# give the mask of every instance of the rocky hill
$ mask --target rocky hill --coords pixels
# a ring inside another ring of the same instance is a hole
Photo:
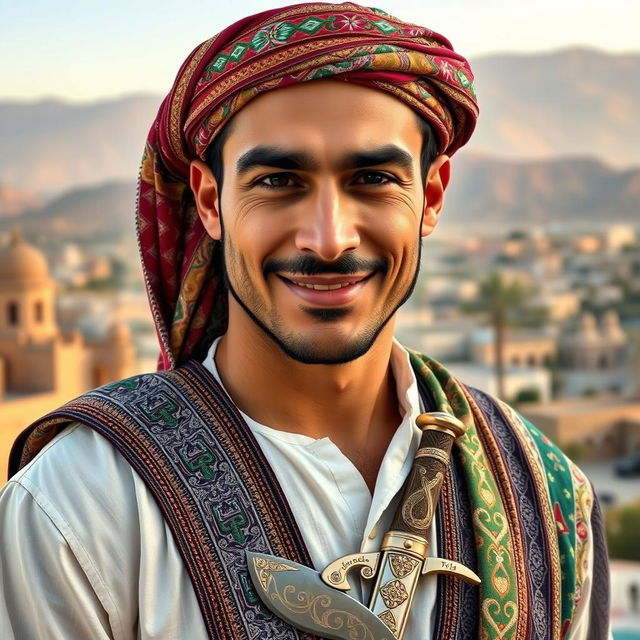
[[[481,114],[477,130],[469,147],[472,151],[512,158],[547,158],[557,156],[595,156],[615,166],[640,166],[640,146],[637,141],[640,124],[640,55],[612,55],[590,49],[570,49],[553,53],[533,55],[504,55],[481,58],[473,62]]]
[[[56,101],[30,103],[0,102],[0,144],[3,150],[0,156],[0,183],[37,192],[46,196],[57,195],[70,188],[114,180],[133,180],[137,174],[147,133],[160,101],[157,96],[132,96],[116,100],[87,104],[72,104]]]
[[[520,162],[468,155],[454,160],[451,185],[446,197],[443,224],[461,225],[481,229],[486,225],[534,226],[597,225],[602,223],[625,222],[636,224],[640,223],[640,169],[619,170],[591,158],[571,158],[543,161],[524,161]]]
[[[12,186],[0,184],[0,217],[7,216],[13,216],[37,208],[41,207],[43,203],[41,198],[37,197],[34,193],[29,191],[18,189]]]
[[[14,216],[5,216],[0,219],[0,231],[5,231],[14,226],[18,226],[29,235],[56,235],[71,240],[104,240],[128,234],[132,237],[134,232],[136,185],[132,183],[113,182],[95,186],[73,189],[52,200],[48,204]]]

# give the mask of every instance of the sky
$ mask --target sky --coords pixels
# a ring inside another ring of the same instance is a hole
[[[108,0],[0,0],[0,100],[55,98],[84,102],[142,92],[167,93],[181,62],[195,46],[237,19],[274,6],[274,0]],[[473,57],[499,52],[542,52],[570,46],[589,46],[613,52],[639,51],[640,0],[441,0],[437,3],[426,0],[373,0],[376,6],[402,18],[428,27],[445,35],[462,54]]]

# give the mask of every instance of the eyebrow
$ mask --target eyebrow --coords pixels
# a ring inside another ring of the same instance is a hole
[[[307,170],[315,168],[318,164],[313,159],[310,154],[299,151],[290,151],[279,147],[271,146],[258,146],[242,154],[238,160],[236,166],[237,174],[241,175],[256,167],[274,167],[287,170]]]
[[[341,163],[342,168],[358,168],[371,167],[386,164],[390,164],[398,166],[405,169],[411,169],[413,165],[413,157],[406,151],[395,145],[391,144],[364,151],[360,151],[348,154],[343,159]]]
[[[288,150],[275,146],[258,146],[242,154],[236,164],[236,172],[241,175],[256,167],[273,167],[286,170],[312,170],[318,167],[318,162],[309,154],[303,151]],[[387,164],[393,164],[405,169],[411,169],[413,165],[413,157],[406,151],[395,145],[390,144],[380,147],[346,154],[339,163],[341,169],[356,169]]]

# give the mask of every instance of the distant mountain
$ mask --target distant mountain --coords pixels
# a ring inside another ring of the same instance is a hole
[[[572,158],[547,161],[532,161],[518,162],[469,155],[453,159],[451,186],[446,194],[443,225],[462,225],[479,229],[497,225],[529,226],[536,225],[572,225],[625,222],[637,225],[640,220],[640,169],[620,170],[612,168],[597,160],[584,158]]]
[[[533,55],[500,55],[481,58],[472,62],[481,113],[478,126],[469,148],[477,152],[514,158],[547,158],[560,155],[595,156],[615,166],[640,166],[640,146],[637,142],[640,130],[640,54],[614,55],[588,49],[569,49],[564,51]]]
[[[578,158],[547,161],[516,162],[469,155],[454,158],[451,185],[446,195],[442,226],[450,229],[460,227],[467,229],[482,230],[513,226],[525,228],[538,225],[571,226],[592,226],[601,223],[626,222],[637,224],[640,220],[640,169],[618,170],[592,159]],[[92,239],[118,236],[124,233],[133,237],[136,187],[134,183],[111,183],[68,191],[45,207],[16,217],[0,217],[0,232],[18,224],[28,233],[56,233],[68,239]]]
[[[640,55],[616,55],[584,49],[572,49],[541,55],[506,55],[483,57],[473,62],[481,110],[478,128],[468,148],[472,152],[516,159],[544,158],[581,155],[596,157],[614,166],[640,166],[640,146],[637,141],[640,124]],[[130,181],[136,178],[147,132],[161,101],[159,96],[131,96],[116,100],[86,104],[70,104],[58,101],[32,103],[0,102],[0,183],[42,194],[55,195],[73,187],[109,181]]]
[[[54,233],[69,240],[91,239],[91,240],[112,238],[125,233],[133,233],[135,221],[135,209],[136,187],[135,183],[108,183],[71,190],[53,200],[45,206],[16,216],[0,218],[0,232],[14,226],[18,226],[30,235]]]
[[[139,168],[147,133],[161,99],[155,96],[131,96],[122,99],[88,104],[69,104],[58,100],[32,103],[16,102],[0,102],[0,183],[48,194],[58,194],[70,188],[110,181],[134,181]]]

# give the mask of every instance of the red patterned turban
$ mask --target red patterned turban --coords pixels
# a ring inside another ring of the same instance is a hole
[[[479,115],[468,62],[454,51],[448,40],[428,29],[405,23],[378,10],[351,4],[301,4],[263,12],[239,21],[197,47],[182,65],[171,91],[163,101],[148,136],[140,172],[137,217],[138,237],[147,290],[161,346],[160,370],[174,367],[191,357],[201,357],[213,338],[226,330],[226,295],[221,285],[222,272],[219,243],[208,236],[200,222],[189,185],[189,167],[191,159],[204,159],[208,146],[230,118],[249,101],[264,92],[315,79],[334,77],[391,93],[429,121],[437,137],[439,152],[451,155],[469,139]]]

